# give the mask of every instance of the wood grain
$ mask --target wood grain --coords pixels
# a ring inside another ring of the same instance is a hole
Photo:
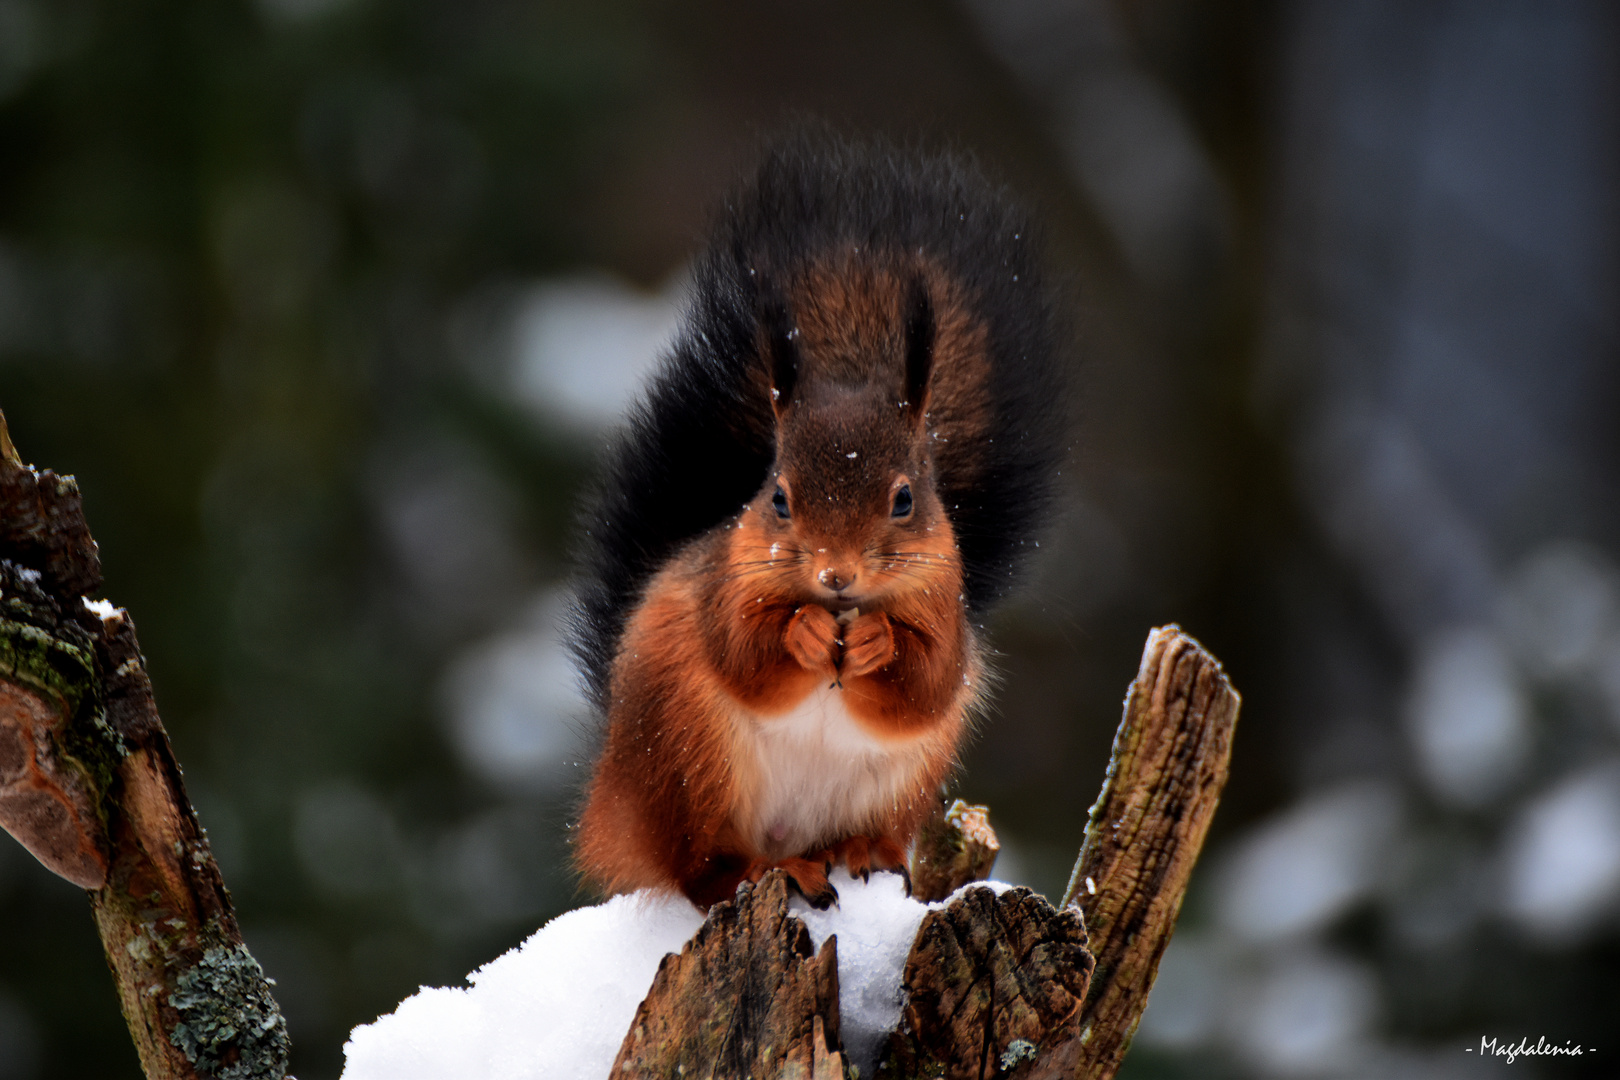
[[[827,940],[817,954],[803,922],[789,913],[787,876],[772,870],[756,885],[741,885],[734,899],[713,905],[703,926],[681,953],[665,956],[646,999],[641,1003],[609,1075],[627,1080],[781,1078],[785,1080],[844,1080],[844,1064],[840,1046],[836,936]]]
[[[1117,1071],[1138,1025],[1161,958],[1171,938],[1186,888],[1228,775],[1233,735],[1241,701],[1217,661],[1196,641],[1173,625],[1154,630],[1149,636],[1137,676],[1130,689],[1102,791],[1091,811],[1085,839],[1061,906],[1077,905],[1083,911],[1097,965],[1086,1001],[1081,1034],[1052,1063],[1049,1075],[1107,1080]]]
[[[1093,962],[1086,948],[1087,934],[1077,909],[1056,910],[1041,896],[1021,887],[998,895],[989,887],[968,888],[948,905],[925,915],[902,976],[903,1018],[876,1073],[879,1077],[984,1080],[991,1077],[1024,1078],[1040,1075],[1053,1050],[1077,1039]]]

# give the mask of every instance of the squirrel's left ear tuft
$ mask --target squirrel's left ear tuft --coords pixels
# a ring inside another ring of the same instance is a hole
[[[928,385],[932,367],[935,335],[935,322],[933,306],[925,281],[919,276],[912,281],[906,303],[905,324],[905,359],[903,400],[912,407],[912,417],[921,417],[926,408]]]
[[[799,371],[799,353],[796,339],[797,335],[784,300],[772,290],[762,293],[759,304],[759,319],[760,329],[765,340],[766,359],[770,366],[773,407],[778,411],[786,408],[793,395]]]

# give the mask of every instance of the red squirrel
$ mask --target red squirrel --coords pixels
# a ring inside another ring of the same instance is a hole
[[[853,874],[905,869],[909,844],[935,805],[986,690],[986,658],[977,620],[1004,591],[1046,508],[1064,450],[1060,334],[1028,225],[1006,197],[963,161],[813,133],[779,143],[723,209],[698,263],[681,331],[620,436],[586,521],[585,565],[575,616],[575,647],[607,727],[574,840],[582,875],[608,892],[667,887],[706,907],[777,866],[818,907],[837,899],[827,873],[841,863]]]

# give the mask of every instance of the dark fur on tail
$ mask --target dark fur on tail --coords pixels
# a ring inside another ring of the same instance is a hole
[[[756,173],[727,200],[714,223],[708,248],[695,262],[692,288],[677,337],[608,453],[603,476],[584,514],[572,642],[594,701],[602,706],[617,640],[647,581],[682,544],[734,514],[762,486],[774,455],[773,417],[768,394],[771,359],[761,355],[760,319],[769,318],[771,282],[835,247],[857,244],[911,254],[921,250],[959,284],[987,333],[991,361],[989,427],[986,437],[941,446],[935,453],[936,478],[964,559],[968,605],[976,615],[1004,595],[1048,508],[1066,451],[1064,372],[1069,355],[1053,292],[1044,282],[1039,249],[1026,218],[969,162],[951,155],[912,153],[878,142],[857,143],[816,131],[791,137],[769,149]]]

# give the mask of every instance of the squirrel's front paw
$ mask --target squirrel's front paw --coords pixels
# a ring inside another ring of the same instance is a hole
[[[882,611],[856,617],[845,629],[843,663],[839,671],[840,677],[857,677],[883,668],[893,660],[895,655],[895,644],[892,630],[888,617]]]
[[[829,673],[836,671],[839,627],[834,616],[826,609],[818,605],[808,604],[798,609],[787,626],[785,641],[788,651],[808,671]]]

